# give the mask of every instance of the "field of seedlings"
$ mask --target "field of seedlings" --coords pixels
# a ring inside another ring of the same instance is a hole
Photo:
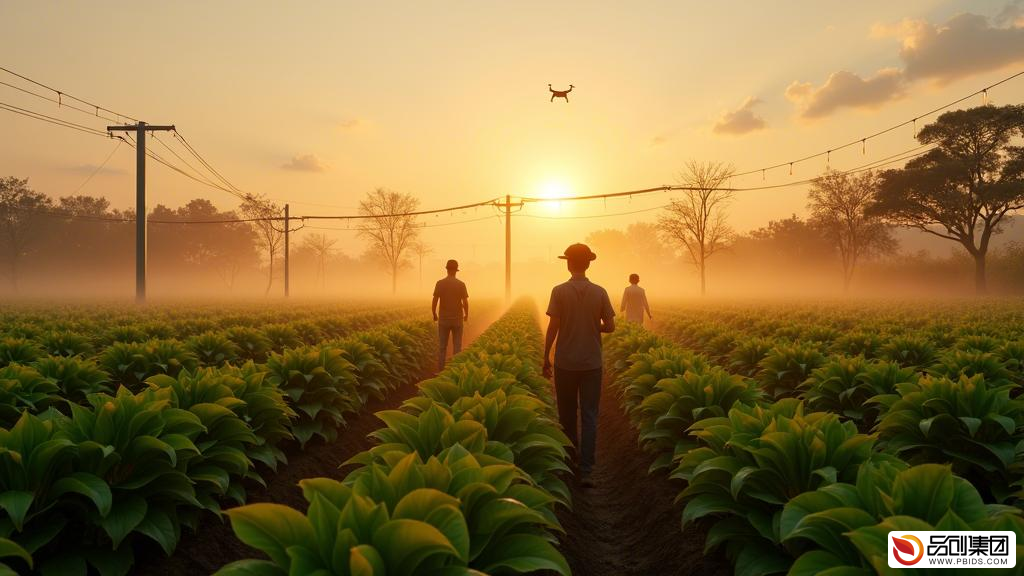
[[[737,305],[697,306],[665,314],[654,332],[631,325],[607,338],[604,358],[622,407],[650,458],[650,474],[678,488],[683,539],[702,538],[707,556],[726,559],[736,575],[783,573],[795,575],[896,573],[887,565],[887,534],[893,530],[1010,530],[1018,534],[1018,552],[1024,535],[1021,509],[1024,481],[1024,305],[993,301],[984,303],[824,305]]]

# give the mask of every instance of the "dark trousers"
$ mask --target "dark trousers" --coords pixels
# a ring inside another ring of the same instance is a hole
[[[554,378],[559,419],[567,436],[575,447],[580,458],[580,467],[583,472],[591,471],[595,463],[597,425],[602,379],[602,369],[582,371],[564,370],[556,366],[554,370]],[[577,412],[578,408],[580,413],[582,444],[577,431]]]
[[[439,343],[438,362],[438,371],[443,370],[446,362],[449,335],[452,342],[453,355],[458,354],[462,349],[463,326],[462,319],[445,319],[441,318],[438,322]]]

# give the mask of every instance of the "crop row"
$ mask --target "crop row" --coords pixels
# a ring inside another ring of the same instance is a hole
[[[897,363],[840,357],[811,370],[806,379],[784,396],[763,380],[732,373],[710,359],[632,324],[606,339],[606,357],[617,390],[645,449],[656,455],[652,470],[664,469],[687,484],[678,497],[684,504],[682,524],[701,521],[708,526],[706,549],[723,548],[742,576],[787,572],[792,575],[893,573],[887,563],[887,532],[894,530],[1012,530],[1024,543],[1024,519],[1019,508],[1002,504],[1017,501],[1024,473],[1024,404],[1017,400],[1018,384],[990,384],[982,373],[974,376],[929,374]]]
[[[381,397],[394,387],[419,375],[437,345],[430,322],[394,324],[315,346],[300,346],[271,353],[266,362],[208,368],[181,367],[175,375],[157,374],[112,392],[82,391],[75,395],[45,379],[29,394],[11,383],[37,379],[33,368],[11,363],[0,371],[0,417],[11,418],[13,405],[19,413],[14,421],[0,423],[0,553],[0,574],[26,573],[124,575],[134,563],[133,541],[149,537],[171,555],[185,526],[195,531],[201,513],[221,514],[223,501],[245,502],[244,480],[263,482],[253,463],[261,462],[274,470],[286,460],[281,443],[293,438],[303,445],[314,435],[333,440],[349,414],[360,410],[369,397]],[[79,358],[48,360],[67,363]]]
[[[533,305],[525,301],[513,307],[435,378],[420,383],[420,394],[398,409],[377,413],[385,425],[372,434],[380,444],[345,463],[358,466],[341,481],[320,477],[299,482],[309,505],[305,513],[279,504],[254,504],[227,510],[235,533],[243,542],[266,553],[270,560],[246,560],[230,564],[217,573],[222,576],[247,575],[322,574],[407,576],[422,575],[441,576],[526,573],[544,569],[568,576],[568,564],[554,546],[553,531],[561,530],[553,508],[558,504],[569,505],[568,489],[556,474],[565,471],[568,440],[555,420],[549,382],[540,376],[541,336]]]

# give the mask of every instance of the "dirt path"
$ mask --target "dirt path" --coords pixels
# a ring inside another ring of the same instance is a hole
[[[336,441],[329,443],[313,440],[301,451],[295,443],[287,448],[288,465],[279,466],[277,474],[265,468],[260,471],[268,485],[264,488],[254,483],[250,484],[247,496],[247,503],[270,502],[287,505],[305,511],[307,504],[297,483],[304,478],[321,477],[343,478],[347,471],[339,470],[339,466],[353,456],[375,444],[366,436],[383,425],[374,415],[378,411],[396,408],[418,392],[418,381],[432,376],[436,356],[432,355],[426,363],[432,368],[424,372],[422,378],[404,385],[394,391],[384,400],[371,400],[359,414],[351,416]],[[262,554],[248,547],[236,538],[227,519],[222,524],[210,515],[203,515],[197,533],[183,529],[180,543],[172,556],[167,558],[155,544],[142,546],[136,550],[136,564],[131,574],[146,576],[189,576],[212,573],[229,563],[246,558],[266,558]],[[468,347],[504,310],[496,307],[485,311],[480,320],[472,318],[465,328],[464,347]]]
[[[610,388],[606,385],[602,395],[598,428],[597,463],[593,476],[595,486],[588,488],[572,483],[573,511],[560,509],[559,516],[566,533],[561,539],[561,550],[568,560],[575,576],[624,576],[729,575],[731,571],[726,561],[720,557],[703,555],[704,531],[692,524],[680,532],[681,508],[672,503],[683,486],[682,482],[668,479],[664,474],[649,475],[647,471],[653,459],[638,447],[636,434]]]

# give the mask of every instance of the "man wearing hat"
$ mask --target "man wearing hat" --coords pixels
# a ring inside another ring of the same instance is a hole
[[[597,421],[602,380],[602,355],[601,334],[614,331],[614,311],[605,289],[589,281],[585,273],[597,256],[585,244],[572,244],[560,258],[566,260],[571,279],[553,288],[546,313],[550,318],[545,340],[543,372],[546,377],[554,376],[557,406],[560,422],[577,451],[582,486],[592,486],[590,475],[595,464]],[[577,433],[577,408],[580,414],[581,434]],[[553,371],[550,358],[553,345],[555,349]]]
[[[447,276],[436,283],[433,295],[432,306],[433,320],[438,323],[439,342],[438,371],[443,370],[445,364],[449,335],[452,341],[453,355],[461,352],[464,321],[468,321],[469,306],[468,301],[468,293],[465,283],[455,277],[459,269],[457,261],[452,259],[446,262]]]

